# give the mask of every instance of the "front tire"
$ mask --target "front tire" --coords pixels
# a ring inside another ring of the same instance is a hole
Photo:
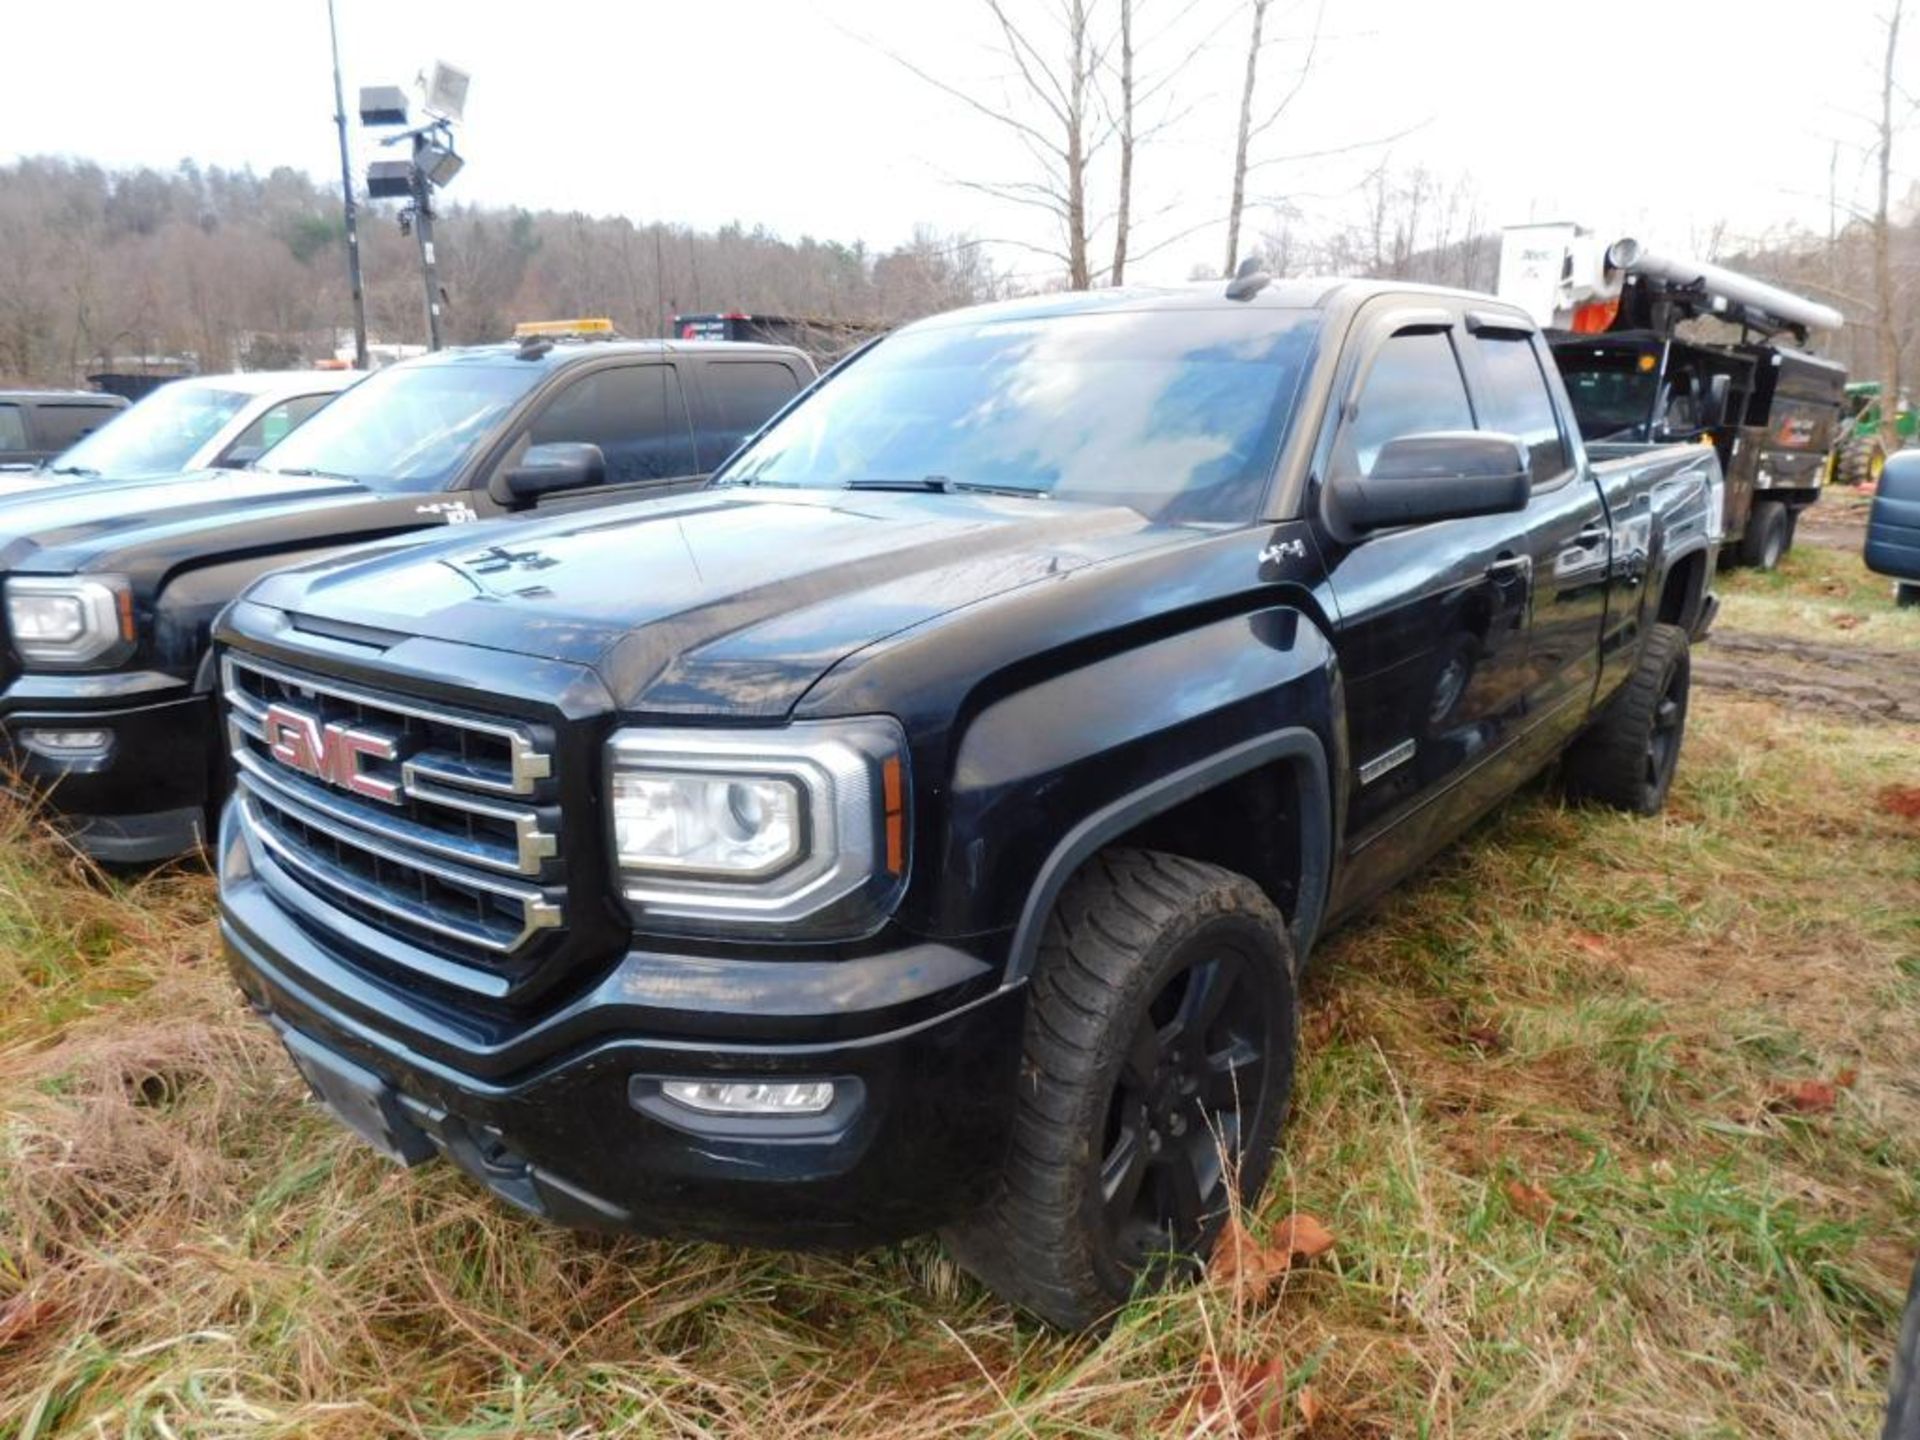
[[[1086,1329],[1110,1315],[1139,1288],[1199,1273],[1234,1203],[1254,1204],[1267,1178],[1291,1089],[1299,1023],[1292,951],[1282,915],[1252,881],[1219,867],[1155,852],[1113,849],[1097,857],[1067,886],[1048,922],[1031,988],[1013,1142],[995,1198],[977,1215],[945,1235],[955,1259],[1002,1296],[1061,1329]]]
[[[1684,737],[1690,694],[1690,653],[1687,633],[1677,625],[1655,624],[1648,633],[1636,669],[1626,685],[1569,751],[1564,768],[1566,787],[1572,795],[1650,817],[1663,808],[1676,769]]]

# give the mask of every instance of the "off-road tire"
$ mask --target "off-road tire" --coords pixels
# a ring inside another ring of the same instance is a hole
[[[1893,1364],[1889,1403],[1881,1440],[1920,1440],[1920,1263],[1917,1263],[1911,1283],[1898,1345]]]
[[[1791,546],[1792,520],[1787,507],[1779,501],[1762,500],[1753,503],[1740,549],[1740,558],[1743,565],[1766,571],[1774,570]]]
[[[1256,1201],[1268,1175],[1291,1090],[1298,1021],[1293,952],[1281,913],[1251,880],[1216,866],[1151,851],[1115,849],[1095,857],[1065,888],[1047,924],[1031,985],[1013,1139],[994,1198],[975,1216],[945,1232],[948,1247],[958,1262],[1003,1297],[1058,1328],[1079,1330],[1100,1324],[1142,1287],[1199,1273],[1228,1213],[1227,1192],[1249,1205]],[[1215,1178],[1195,1238],[1182,1252],[1140,1261],[1136,1245],[1144,1224],[1130,1213],[1140,1202],[1152,1207],[1164,1175],[1193,1153],[1217,1156],[1218,1146],[1200,1146],[1199,1128],[1154,1129],[1146,1105],[1126,1109],[1155,1141],[1145,1180],[1135,1181],[1125,1220],[1115,1220],[1102,1169],[1120,1152],[1116,1119],[1135,1092],[1128,1077],[1139,1073],[1138,1039],[1144,1031],[1172,1062],[1183,1053],[1179,1033],[1196,1035],[1184,1054],[1209,1056],[1216,1027],[1231,1024],[1268,1037],[1247,1096],[1238,1094],[1238,1076],[1256,1069],[1211,1072],[1234,1076],[1238,1153]],[[1216,977],[1231,962],[1233,1005],[1186,1033],[1178,1029],[1190,1003],[1205,1005],[1198,985],[1180,990],[1174,1011],[1159,1008],[1207,966]]]
[[[1845,443],[1840,452],[1837,470],[1841,483],[1853,486],[1859,486],[1878,479],[1884,466],[1885,451],[1878,434],[1866,436],[1856,436]]]
[[[1569,750],[1563,768],[1564,787],[1574,798],[1595,801],[1642,815],[1656,814],[1664,805],[1678,761],[1684,735],[1690,687],[1690,653],[1687,633],[1678,626],[1656,624],[1648,631],[1634,675]]]
[[[1894,598],[1895,607],[1901,609],[1920,608],[1920,584],[1908,582],[1896,582]]]

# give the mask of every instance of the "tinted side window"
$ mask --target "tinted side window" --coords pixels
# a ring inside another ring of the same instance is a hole
[[[686,407],[676,372],[668,365],[644,365],[597,371],[567,386],[533,423],[528,436],[532,443],[578,442],[598,445],[606,458],[608,484],[621,484],[698,474]]]
[[[244,451],[256,456],[274,445],[334,397],[332,392],[293,398],[272,407],[256,418],[228,447],[227,454]]]
[[[25,451],[31,448],[28,443],[21,406],[15,404],[0,404],[0,451]]]
[[[1472,341],[1485,372],[1487,393],[1481,396],[1480,428],[1515,435],[1529,447],[1533,484],[1547,483],[1565,471],[1568,462],[1546,381],[1530,337],[1519,335],[1481,334]]]
[[[1370,473],[1381,446],[1397,438],[1424,432],[1473,429],[1474,423],[1463,378],[1447,335],[1439,331],[1399,333],[1384,344],[1365,382],[1348,435],[1349,453],[1361,474]]]
[[[118,409],[97,405],[43,405],[37,406],[36,427],[39,437],[39,448],[55,451],[63,450],[105,423],[118,413]]]
[[[708,410],[697,436],[701,469],[710,471],[718,466],[746,437],[754,432],[797,392],[801,384],[793,371],[778,362],[762,360],[741,361],[709,360],[700,373]]]

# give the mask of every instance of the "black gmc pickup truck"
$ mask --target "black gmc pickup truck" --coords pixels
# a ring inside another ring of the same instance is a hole
[[[103,861],[146,862],[189,852],[203,840],[210,801],[223,798],[226,756],[214,722],[209,628],[216,612],[261,573],[356,543],[484,517],[575,509],[694,484],[815,377],[811,364],[798,350],[762,346],[644,342],[565,343],[540,339],[451,351],[400,364],[366,378],[270,449],[254,467],[127,482],[96,478],[0,500],[0,574],[5,577],[0,656],[0,757],[52,796],[82,848]]]
[[[1053,296],[931,318],[887,337],[829,375],[695,493],[311,565],[263,579],[223,614],[216,640],[239,780],[218,844],[223,936],[238,983],[332,1112],[402,1162],[445,1155],[510,1202],[565,1223],[783,1245],[858,1243],[942,1226],[962,1263],[1049,1322],[1078,1327],[1209,1252],[1234,1188],[1251,1201],[1267,1178],[1295,1070],[1297,976],[1316,939],[1561,754],[1573,790],[1644,814],[1664,802],[1687,718],[1689,640],[1710,618],[1712,448],[1682,445],[1589,464],[1549,355],[1525,315],[1488,297],[1367,282],[1272,282],[1244,275],[1230,285]]]

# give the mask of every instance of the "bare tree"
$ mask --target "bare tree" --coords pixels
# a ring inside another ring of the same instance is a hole
[[[1123,284],[1132,222],[1131,208],[1135,134],[1134,57],[1133,34],[1134,0],[1119,0],[1119,106],[1117,124],[1119,151],[1114,250],[1109,280],[1115,286]]]
[[[1270,0],[1247,0],[1252,20],[1236,135],[1235,158],[1229,205],[1225,273],[1231,274],[1238,262],[1240,235],[1248,175],[1258,164],[1249,160],[1251,147],[1285,115],[1308,81],[1319,48],[1326,0],[1318,0],[1300,64],[1281,97],[1258,120],[1254,118],[1260,56],[1264,46],[1273,42],[1263,36]]]
[[[1262,44],[1262,33],[1269,0],[1250,0],[1251,28],[1239,111],[1232,182],[1230,194],[1224,275],[1232,275],[1237,265],[1241,219],[1244,206],[1249,146],[1252,138],[1252,110],[1257,83],[1258,62]]]
[[[926,83],[1007,130],[1036,164],[1036,178],[1004,181],[960,179],[961,186],[1050,216],[1060,229],[1058,248],[1010,240],[1001,241],[1054,258],[1065,265],[1070,288],[1087,289],[1092,283],[1087,179],[1094,157],[1112,133],[1098,106],[1097,76],[1106,56],[1092,24],[1098,0],[1050,0],[1048,7],[1059,31],[1050,46],[1013,19],[1004,0],[983,0],[998,33],[998,49],[1010,69],[1006,79],[1012,95],[1004,104],[990,103],[972,90],[947,82],[901,54],[882,48],[890,57]]]
[[[1885,25],[1886,33],[1876,148],[1877,202],[1872,221],[1873,270],[1880,377],[1880,407],[1881,443],[1889,451],[1899,444],[1896,422],[1900,396],[1901,354],[1895,322],[1896,299],[1890,253],[1889,198],[1894,134],[1895,64],[1904,5],[1903,0],[1895,0]]]

